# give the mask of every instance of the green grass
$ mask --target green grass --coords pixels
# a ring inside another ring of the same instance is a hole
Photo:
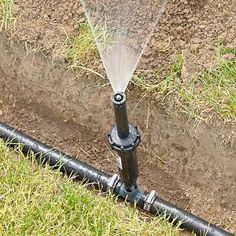
[[[52,170],[48,167],[45,168],[36,164],[33,160],[26,159],[20,151],[14,151],[7,149],[1,140],[0,143],[0,235],[4,236],[23,235],[40,235],[49,236],[67,235],[96,236],[125,235],[146,236],[150,235],[171,236],[179,235],[179,230],[160,218],[155,218],[151,219],[132,208],[127,204],[119,203],[110,196],[102,196],[96,190],[89,191],[83,186],[73,182],[59,173]]]
[[[66,58],[70,61],[71,64],[79,64],[83,66],[84,66],[88,65],[91,60],[98,59],[98,53],[96,45],[91,31],[88,23],[86,22],[87,23],[82,23],[78,24],[79,33],[78,36],[71,38],[67,37],[68,43],[66,48],[65,49],[65,54]]]
[[[220,47],[216,53],[217,64],[215,68],[202,71],[198,76],[195,76],[186,81],[182,81],[182,71],[184,63],[184,59],[183,55],[179,55],[174,63],[170,65],[169,73],[161,83],[159,78],[157,75],[154,81],[150,82],[141,76],[135,77],[133,83],[146,92],[150,92],[156,99],[164,105],[168,104],[170,106],[170,110],[180,111],[197,120],[203,121],[207,123],[211,122],[212,118],[217,116],[225,122],[236,122],[236,50],[225,47]],[[232,57],[230,60],[223,57],[229,53]]]
[[[91,61],[98,60],[99,56],[98,50],[95,42],[97,41],[101,50],[107,50],[111,47],[110,46],[114,44],[114,34],[111,28],[110,30],[106,25],[99,22],[95,25],[93,29],[93,33],[87,21],[83,23],[78,23],[78,28],[79,32],[78,36],[71,38],[67,35],[68,45],[67,43],[68,46],[65,51],[65,54],[68,60],[69,59],[74,65],[74,63],[79,64],[83,66],[89,65]]]
[[[96,43],[97,41],[99,45],[99,49],[103,51],[105,50],[109,50],[111,47],[115,42],[115,34],[117,34],[117,30],[108,27],[105,22],[98,22],[93,28],[93,35],[95,39]]]
[[[7,29],[10,25],[11,21],[12,23],[13,17],[12,9],[14,1],[14,0],[0,0],[0,32],[3,29]]]
[[[98,50],[95,42],[99,42],[98,43],[101,50],[109,50],[110,46],[114,44],[114,34],[113,29],[109,29],[104,23],[98,22],[93,28],[93,33],[87,21],[83,23],[78,23],[78,27],[79,33],[77,36],[70,38],[65,31],[66,37],[66,41],[64,49],[63,49],[65,57],[69,62],[69,69],[76,69],[80,77],[87,76],[88,73],[93,75],[98,76],[103,79],[105,79],[104,70],[98,68],[100,59]]]

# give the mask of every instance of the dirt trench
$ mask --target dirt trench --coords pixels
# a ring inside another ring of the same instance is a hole
[[[111,173],[116,171],[115,154],[111,151],[106,138],[113,121],[113,116],[110,97],[112,92],[109,86],[102,86],[105,82],[89,78],[79,78],[73,73],[58,65],[54,65],[41,54],[29,54],[19,43],[10,41],[3,32],[0,36],[0,120],[9,124],[53,146],[61,149],[74,155],[88,163]],[[143,189],[155,189],[160,196],[208,220],[236,233],[236,156],[235,127],[225,127],[216,123],[210,128],[203,124],[197,125],[183,117],[171,117],[150,98],[143,98],[139,90],[132,88],[128,93],[128,108],[131,121],[139,126],[142,136],[142,143],[138,151],[140,172],[139,182]]]

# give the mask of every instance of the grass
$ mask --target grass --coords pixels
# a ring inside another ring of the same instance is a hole
[[[170,65],[169,73],[161,83],[159,78],[157,75],[154,81],[150,82],[141,76],[135,77],[133,83],[144,91],[150,93],[160,102],[165,105],[167,100],[170,105],[171,103],[171,111],[175,110],[180,111],[197,120],[203,121],[207,123],[211,122],[213,117],[217,116],[218,117],[225,122],[234,123],[236,120],[236,50],[232,48],[220,47],[216,53],[217,66],[212,69],[206,69],[197,76],[191,78],[187,81],[182,81],[182,71],[184,63],[184,59],[183,55],[179,55],[174,63]],[[228,54],[234,56],[229,60],[223,57]]]
[[[14,0],[0,0],[0,32],[2,29],[6,30],[9,26],[13,19],[12,7],[13,7]]]
[[[73,65],[76,61],[76,64],[81,64],[79,65],[85,66],[91,62],[91,61],[98,60],[99,56],[99,55],[95,41],[96,43],[97,41],[101,50],[107,50],[111,47],[110,46],[114,44],[114,35],[113,31],[106,26],[106,25],[99,22],[94,27],[92,32],[90,27],[87,21],[83,23],[78,23],[79,34],[71,39],[67,34],[67,36],[68,46],[65,51],[65,54],[68,60],[69,59]]]
[[[69,62],[69,69],[76,69],[80,71],[79,76],[83,77],[83,76],[88,74],[92,74],[101,78],[105,80],[104,70],[98,68],[100,59],[98,50],[95,42],[98,42],[99,47],[103,52],[108,49],[115,43],[114,38],[114,30],[107,27],[105,23],[99,22],[93,28],[93,33],[87,21],[83,23],[78,23],[79,34],[77,36],[70,38],[65,31],[66,37],[67,38],[64,49],[64,54],[66,58]]]
[[[68,45],[67,43],[68,47],[66,47],[65,51],[65,55],[68,60],[69,60],[71,64],[79,64],[83,66],[86,66],[91,60],[98,59],[98,53],[96,45],[94,42],[94,39],[88,23],[86,22],[87,23],[82,23],[78,24],[79,31],[79,35],[70,39],[67,35]]]
[[[105,22],[98,22],[93,28],[93,35],[94,37],[96,42],[98,43],[100,50],[105,51],[109,50],[111,47],[112,46],[116,43],[115,38],[115,34],[117,34],[118,33],[116,29],[110,28],[107,26]]]
[[[143,235],[147,236],[149,235],[172,236],[179,235],[178,229],[160,218],[155,218],[151,219],[132,208],[127,204],[119,203],[110,196],[102,196],[97,192],[87,190],[84,186],[76,184],[69,179],[61,176],[61,174],[52,170],[48,167],[45,168],[36,164],[33,159],[26,159],[19,150],[17,151],[9,150],[0,139],[0,235],[4,236],[23,235],[45,235],[43,236],[72,235],[90,236],[123,235]]]

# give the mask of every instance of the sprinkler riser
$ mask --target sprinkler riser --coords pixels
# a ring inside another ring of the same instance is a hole
[[[120,138],[127,138],[129,135],[129,126],[127,113],[126,104],[126,97],[124,93],[117,93],[112,97],[113,109],[114,107],[115,118],[117,129],[117,133]]]
[[[123,152],[118,152],[119,156],[117,161],[118,163],[118,167],[120,178],[125,184],[127,186],[127,190],[130,191],[131,191],[133,186],[136,186],[136,184],[138,177],[138,165],[136,151],[137,150],[130,152],[127,153]]]
[[[140,136],[137,127],[135,127],[130,124],[129,125],[129,136],[126,138],[120,138],[118,135],[117,126],[114,126],[108,136],[109,142],[113,150],[116,150],[118,154],[117,162],[120,178],[124,183],[128,191],[131,191],[136,184],[138,177],[138,167],[137,152],[136,150],[140,141]]]
[[[132,125],[128,123],[128,119],[126,105],[126,98],[124,93],[116,93],[112,98],[112,100],[115,116],[116,125],[112,127],[112,129],[108,136],[109,142],[113,150],[116,150],[118,154],[117,162],[120,178],[124,184],[127,191],[133,191],[137,188],[136,184],[138,177],[138,164],[136,150],[138,145],[140,141],[140,135],[137,128]]]

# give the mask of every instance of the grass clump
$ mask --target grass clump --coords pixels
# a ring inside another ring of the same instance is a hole
[[[116,30],[107,26],[105,22],[98,22],[94,27],[93,29],[93,33],[95,41],[97,42],[100,49],[100,50],[104,51],[108,51],[113,45],[114,44],[116,43],[115,38],[115,34],[117,34]]]
[[[70,61],[72,65],[75,64],[79,64],[83,66],[84,66],[88,65],[91,60],[92,60],[98,59],[98,53],[96,45],[94,41],[93,35],[89,25],[88,22],[84,22],[86,23],[81,23],[78,25],[79,31],[79,35],[75,37],[71,38],[73,39],[68,38],[69,42],[68,47],[66,50],[66,58]]]
[[[162,236],[179,235],[178,229],[160,218],[151,219],[147,218],[136,210],[127,205],[118,203],[110,196],[97,196],[96,193],[88,190],[83,186],[77,184],[66,178],[62,177],[60,173],[52,170],[48,167],[37,166],[32,158],[31,160],[25,158],[20,151],[15,151],[9,150],[0,140],[0,235],[4,236],[19,235],[48,235],[52,236],[63,235],[99,236],[122,235],[146,235],[158,235]]]
[[[70,61],[78,63],[81,65],[86,65],[93,60],[98,60],[99,57],[97,47],[95,42],[98,42],[98,46],[102,51],[109,50],[111,46],[116,42],[114,41],[115,35],[115,30],[108,28],[105,23],[98,22],[96,25],[95,24],[92,31],[90,26],[88,22],[86,20],[86,22],[78,24],[79,34],[71,39],[70,40],[68,36],[69,42],[69,46],[67,50],[66,51],[66,56]]]
[[[5,29],[7,29],[9,26],[12,20],[13,20],[13,16],[12,9],[14,2],[14,0],[0,0],[0,30]]]
[[[79,35],[71,38],[67,36],[67,40],[65,50],[65,57],[69,62],[70,66],[68,67],[71,69],[80,69],[80,76],[92,74],[101,78],[105,80],[104,70],[100,67],[101,63],[96,43],[97,42],[99,49],[104,52],[109,50],[115,42],[115,29],[109,28],[105,23],[100,21],[95,25],[94,25],[92,30],[87,21],[79,24],[78,23]]]
[[[216,114],[219,117],[225,122],[236,122],[236,50],[231,48],[222,47],[218,49],[216,54],[217,64],[214,69],[206,69],[197,76],[195,76],[186,81],[182,81],[182,71],[184,63],[184,59],[183,55],[179,55],[174,63],[170,67],[168,75],[162,82],[150,83],[142,77],[134,77],[134,83],[144,91],[152,93],[158,101],[163,102],[167,99],[169,103],[170,101],[172,112],[174,107],[179,109],[183,112],[196,119],[202,121],[209,123]],[[225,56],[231,55],[230,60]],[[158,77],[155,81],[159,81]]]
[[[236,50],[231,50],[234,55],[234,59],[230,60],[224,58],[225,52],[228,50],[224,49],[220,49],[217,54],[217,61],[218,63],[216,68],[212,70],[207,70],[203,72],[200,76],[193,81],[195,86],[198,86],[198,91],[194,94],[193,90],[193,95],[198,95],[191,98],[190,102],[194,104],[199,111],[197,112],[204,117],[206,117],[208,107],[215,112],[225,121],[236,121]]]

